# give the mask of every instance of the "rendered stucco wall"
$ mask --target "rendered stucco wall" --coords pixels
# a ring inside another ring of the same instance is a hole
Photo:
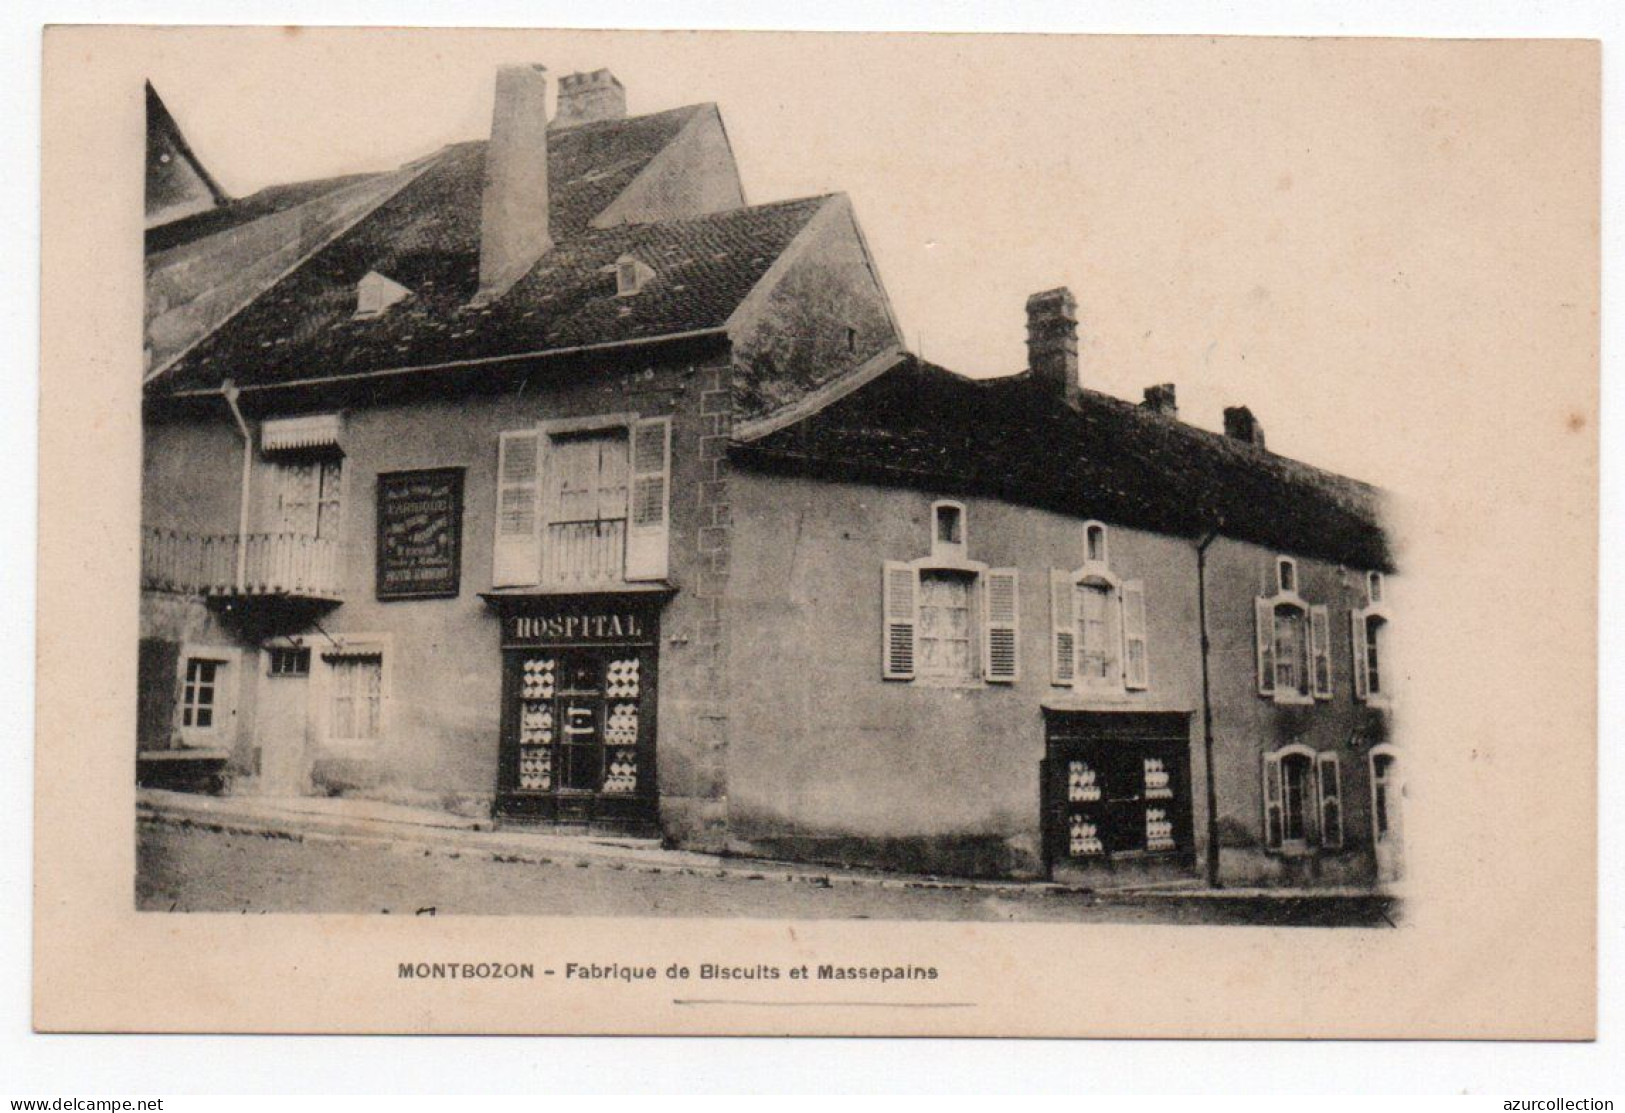
[[[1051,683],[1049,570],[1083,565],[1083,523],[1062,516],[985,499],[965,499],[969,560],[1020,570],[1020,675],[1017,683],[939,687],[881,679],[882,562],[925,557],[930,551],[930,493],[736,472],[732,482],[735,523],[729,610],[731,694],[728,791],[730,836],[744,849],[957,873],[1033,875],[1040,865],[1040,761],[1044,755],[1043,707],[1196,712],[1200,697],[1194,549],[1189,542],[1125,529],[1111,530],[1111,563],[1116,575],[1145,581],[1151,687],[1114,701],[1086,700]],[[1202,783],[1199,723],[1192,717],[1193,783]],[[1194,800],[1198,836],[1205,820],[1199,791]]]

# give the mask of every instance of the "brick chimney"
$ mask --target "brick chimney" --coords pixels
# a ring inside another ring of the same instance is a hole
[[[1070,403],[1077,402],[1080,389],[1077,332],[1077,304],[1070,291],[1063,287],[1031,295],[1027,300],[1029,369],[1033,379],[1058,397]]]
[[[601,69],[590,73],[574,73],[560,78],[557,114],[552,126],[556,129],[563,129],[597,121],[625,119],[626,115],[626,101],[624,88],[608,69]]]
[[[500,297],[551,249],[547,155],[546,70],[541,65],[504,66],[498,70],[491,136],[486,153],[479,254],[479,289],[473,303],[481,305]]]
[[[1167,383],[1145,387],[1142,408],[1171,418],[1177,418],[1178,413],[1175,384]]]
[[[1249,443],[1261,448],[1265,448],[1265,438],[1263,428],[1251,411],[1246,406],[1228,407],[1223,411],[1225,436]]]

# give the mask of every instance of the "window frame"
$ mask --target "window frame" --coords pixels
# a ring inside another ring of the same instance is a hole
[[[555,440],[622,431],[627,444],[626,493],[624,512],[621,520],[623,532],[621,579],[604,585],[661,582],[669,578],[672,537],[672,484],[676,431],[674,414],[618,411],[576,417],[539,420],[529,424],[497,431],[496,504],[492,528],[492,587],[546,588],[546,529],[554,522],[549,469]],[[503,497],[507,489],[529,494],[532,526],[530,534],[503,535]],[[503,468],[507,443],[533,437],[535,445],[534,471],[528,483],[504,475]],[[645,427],[658,429],[663,439],[661,468],[638,470],[638,433]],[[639,483],[650,484],[659,478],[659,521],[642,522],[637,515]],[[508,561],[522,561],[524,568],[510,567]]]
[[[964,504],[954,500],[935,500],[931,505],[931,555],[934,560],[965,561],[968,550],[968,516]],[[957,517],[958,539],[943,539],[941,527],[943,516],[950,513]]]
[[[1074,569],[1051,569],[1050,634],[1051,684],[1086,699],[1127,700],[1152,688],[1145,581],[1123,578],[1111,569],[1110,557],[1110,531],[1104,522],[1091,519],[1083,523],[1083,565]],[[1079,599],[1082,587],[1105,588],[1109,618],[1107,640],[1113,651],[1109,677],[1088,678],[1082,666],[1085,643]],[[1056,595],[1063,583],[1067,588],[1067,629],[1059,629],[1063,618]],[[1071,662],[1062,660],[1063,644],[1070,645]],[[1139,646],[1139,669],[1132,668],[1135,644]]]
[[[1262,788],[1261,792],[1262,834],[1261,844],[1266,854],[1283,857],[1302,857],[1325,853],[1338,853],[1347,849],[1347,813],[1340,754],[1334,749],[1316,751],[1299,741],[1261,753]],[[1287,762],[1302,759],[1306,780],[1302,803],[1303,830],[1301,838],[1287,839],[1288,820]],[[1330,798],[1325,792],[1323,780],[1327,766],[1332,768],[1336,791]],[[1279,809],[1279,838],[1272,837],[1271,809]],[[1334,833],[1327,822],[1328,807],[1335,807],[1337,821]]]
[[[173,733],[181,748],[192,750],[228,750],[235,738],[239,694],[241,654],[236,648],[183,642],[177,655],[173,715]],[[207,662],[216,665],[214,680],[211,685],[210,726],[186,725],[188,676],[193,662]]]
[[[969,535],[968,509],[959,501],[942,499],[931,502],[929,524],[930,555],[907,561],[882,561],[881,626],[881,679],[922,686],[964,689],[1011,685],[1020,681],[1020,572],[1014,567],[993,567],[965,556]],[[969,675],[952,677],[926,673],[920,667],[922,577],[933,572],[968,576],[968,615],[971,626]],[[1011,613],[997,616],[991,612],[990,586],[994,577],[1009,578]],[[939,542],[939,512],[945,508],[958,511],[959,542]],[[996,652],[992,639],[996,631],[1009,646],[1008,653]],[[995,670],[995,657],[1010,659],[1009,673]],[[898,591],[906,589],[910,596],[907,607],[897,607]],[[903,647],[907,649],[907,662],[902,659]]]
[[[1355,680],[1353,691],[1355,701],[1374,708],[1391,708],[1393,703],[1392,635],[1386,632],[1391,630],[1392,620],[1387,606],[1382,603],[1350,610],[1350,644]],[[1380,676],[1387,679],[1379,680],[1379,690],[1373,691],[1370,684],[1370,657],[1373,647],[1378,650]],[[1372,621],[1378,622],[1380,644],[1373,646]]]
[[[312,654],[322,662],[319,676],[313,659],[311,678],[321,688],[313,703],[319,709],[317,737],[322,751],[347,756],[371,757],[387,745],[392,723],[392,702],[393,640],[392,635],[377,633],[334,634],[334,642]],[[339,737],[334,734],[334,712],[335,687],[338,664],[377,657],[379,664],[379,706],[377,735],[372,738]]]
[[[1333,698],[1336,684],[1331,649],[1331,628],[1329,607],[1311,603],[1301,594],[1301,569],[1295,557],[1277,555],[1272,562],[1275,593],[1257,596],[1254,601],[1255,622],[1254,645],[1257,694],[1279,705],[1308,706]],[[1288,690],[1279,683],[1279,650],[1278,624],[1282,610],[1294,611],[1299,629],[1301,683]]]

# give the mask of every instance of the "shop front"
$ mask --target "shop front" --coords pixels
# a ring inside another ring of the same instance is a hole
[[[1183,713],[1139,712],[1067,712],[1048,710],[1045,715],[1046,751],[1042,772],[1045,857],[1051,876],[1059,880],[1074,878],[1098,881],[1111,874],[1130,879],[1182,876],[1194,866],[1188,715]]]
[[[498,820],[565,825],[625,833],[652,834],[658,830],[656,762],[659,610],[666,596],[646,593],[631,595],[488,597],[501,613],[503,671],[500,762],[495,809]]]

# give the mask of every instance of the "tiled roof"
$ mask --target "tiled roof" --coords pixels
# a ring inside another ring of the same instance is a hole
[[[333,178],[267,187],[245,198],[230,200],[218,207],[148,230],[145,236],[145,250],[148,257],[298,206],[353,184],[380,176],[375,174],[355,174]]]
[[[756,468],[969,495],[976,494],[1125,525],[1196,537],[1221,522],[1224,535],[1276,549],[1372,569],[1389,569],[1392,561],[1382,523],[1381,493],[1376,489],[1092,391],[1084,391],[1075,410],[1024,375],[975,381],[910,356],[870,383],[797,423],[730,450],[736,461]]]
[[[697,109],[684,109],[631,121],[587,125],[563,132],[550,142],[553,249],[507,293],[489,306],[468,307],[476,289],[484,142],[447,147],[411,183],[268,290],[152,382],[154,393],[213,388],[228,376],[241,385],[265,384],[655,337],[721,326],[827,198],[810,198],[673,221],[593,230],[588,224]],[[412,290],[412,295],[378,318],[355,322],[356,283],[372,270]],[[618,297],[610,266],[623,254],[632,254],[654,270],[654,277],[633,297]]]

